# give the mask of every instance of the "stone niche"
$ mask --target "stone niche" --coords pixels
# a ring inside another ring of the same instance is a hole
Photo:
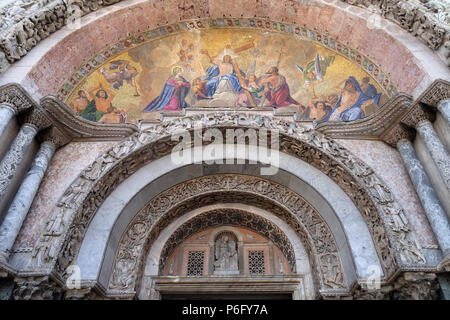
[[[168,276],[198,277],[207,276],[262,275],[285,275],[292,274],[288,261],[278,247],[271,241],[265,237],[255,232],[245,228],[224,226],[220,227],[207,229],[196,233],[188,238],[179,245],[170,253],[163,270],[163,275]]]

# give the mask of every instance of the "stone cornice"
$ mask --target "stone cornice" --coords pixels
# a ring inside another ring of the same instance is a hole
[[[417,100],[417,101],[421,103],[432,107],[437,109],[437,105],[441,100],[450,98],[450,82],[440,79],[433,82]]]
[[[390,99],[387,103],[382,106],[381,110],[363,119],[346,123],[344,122],[328,122],[317,125],[316,130],[334,138],[361,139],[370,139],[377,140],[387,131],[391,130],[404,116],[411,108],[413,101],[411,96],[401,93]]]
[[[106,140],[111,141],[120,140],[136,132],[138,129],[134,124],[105,124],[92,122],[79,117],[65,104],[52,96],[46,96],[40,100],[41,106],[49,113],[53,123],[61,130],[63,130],[69,134],[74,140],[95,140],[93,141]]]
[[[442,100],[450,98],[450,82],[440,79],[432,83],[416,101],[413,101],[411,96],[401,93],[390,99],[387,103],[382,106],[381,110],[363,119],[351,122],[331,122],[323,123],[317,126],[316,130],[321,132],[332,138],[381,140],[395,148],[399,140],[404,139],[412,140],[415,136],[414,128],[423,120],[434,121],[438,103]]]
[[[39,103],[33,100],[29,94],[23,89],[21,85],[15,83],[11,83],[0,87],[0,104],[3,103],[15,110],[18,115],[19,121],[23,124],[29,124],[36,128],[40,132],[37,138],[41,142],[46,141],[50,141],[57,147],[62,146],[73,140],[104,140],[113,141],[120,140],[132,134],[138,130],[137,126],[130,124],[100,124],[91,122],[76,116],[76,115],[68,106],[51,96],[47,96],[41,99]]]

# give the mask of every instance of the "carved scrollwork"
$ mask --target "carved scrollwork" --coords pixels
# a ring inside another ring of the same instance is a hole
[[[6,103],[12,105],[19,113],[37,106],[37,104],[29,95],[25,90],[18,85],[14,84],[8,84],[0,87],[0,103]]]
[[[160,123],[151,128],[139,132],[120,142],[100,157],[80,175],[64,195],[50,219],[54,219],[60,210],[68,210],[64,216],[65,231],[62,236],[52,238],[51,243],[60,258],[55,266],[62,275],[67,266],[75,257],[80,245],[79,239],[83,237],[90,220],[106,197],[124,180],[145,164],[167,155],[178,142],[170,140],[171,135],[184,129],[193,134],[193,128],[200,123],[204,127],[215,127],[223,131],[230,127],[234,128],[277,129],[280,133],[280,151],[294,156],[311,164],[327,175],[341,187],[353,201],[362,214],[368,226],[377,249],[386,275],[392,274],[399,265],[422,263],[421,258],[410,255],[399,255],[405,250],[419,250],[410,231],[400,230],[404,237],[392,231],[395,226],[394,218],[384,208],[388,206],[399,208],[390,191],[368,166],[356,158],[347,150],[318,132],[278,119],[241,113],[213,112],[209,114],[196,115]],[[55,264],[57,258],[51,258],[48,263],[41,265],[32,260],[31,266],[38,268],[48,268]],[[44,241],[40,240],[35,248],[39,248]]]
[[[345,280],[337,246],[333,235],[328,226],[316,210],[297,194],[291,190],[274,182],[257,177],[242,175],[213,175],[186,181],[166,190],[153,199],[142,209],[138,212],[121,239],[117,253],[114,270],[110,282],[110,289],[116,289],[122,291],[133,291],[145,254],[144,248],[149,248],[152,242],[169,223],[179,216],[195,208],[219,202],[235,202],[244,203],[263,208],[278,215],[296,230],[302,240],[306,249],[309,254],[312,266],[319,264],[319,271],[326,270],[328,274],[320,273],[320,286],[324,289],[332,289],[345,288]],[[261,232],[270,239],[274,238],[270,232],[271,223],[265,223],[260,217],[253,220],[244,219],[249,215],[238,210],[238,214],[232,210],[227,210],[226,215],[219,215],[214,219],[214,212],[208,213],[207,222],[211,219],[220,224],[233,224],[252,227]],[[282,249],[289,242],[286,238],[277,234],[281,242],[281,249],[291,263],[291,269],[295,271],[295,263],[292,250]],[[322,260],[323,256],[333,257],[334,268],[322,266],[322,262],[329,262],[331,258]],[[124,256],[129,267],[134,269],[122,267]],[[163,266],[168,255],[164,254],[160,261]],[[141,230],[140,236],[135,236],[135,229]],[[331,275],[331,269],[341,275]],[[187,230],[183,229],[183,234],[186,235]],[[122,279],[127,279],[126,284]],[[274,242],[280,244],[279,240]]]
[[[344,2],[361,7],[366,8],[376,14],[379,14],[389,20],[399,25],[405,30],[417,37],[426,44],[433,50],[437,50],[443,46],[449,33],[450,25],[450,10],[448,4],[445,0],[373,0],[369,1],[365,0],[341,0]],[[446,56],[448,65],[450,65],[450,61],[448,56]]]
[[[15,277],[15,288],[13,292],[14,300],[50,300],[61,299],[63,294],[63,289],[58,285],[48,276],[33,276],[29,277]]]

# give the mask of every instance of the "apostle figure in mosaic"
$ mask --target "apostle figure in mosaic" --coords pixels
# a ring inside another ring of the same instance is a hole
[[[267,101],[264,106],[274,107],[275,108],[293,105],[301,105],[297,101],[292,98],[290,94],[290,90],[285,77],[280,74],[278,67],[274,66],[267,71],[266,76],[261,82],[261,85],[267,85],[267,88],[265,92],[265,97]]]
[[[179,111],[189,106],[185,100],[185,99],[189,92],[191,86],[189,82],[182,76],[182,68],[176,65],[172,70],[172,74],[167,81],[162,90],[159,96],[152,100],[148,105],[142,112],[148,112],[160,110],[171,111]]]
[[[353,77],[351,75],[345,82],[343,89],[338,89],[339,94],[340,92],[339,98],[331,112],[319,122],[334,121],[352,121],[361,119],[365,117],[363,107],[365,104],[373,102],[377,107],[379,105],[382,94],[377,92],[377,89],[370,83],[370,79],[368,77],[364,77],[361,83]]]

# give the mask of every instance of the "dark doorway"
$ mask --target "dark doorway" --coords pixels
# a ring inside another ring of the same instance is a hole
[[[288,293],[256,293],[248,294],[244,293],[222,294],[194,294],[188,293],[184,294],[180,294],[161,294],[161,299],[164,300],[292,300],[292,294]]]

